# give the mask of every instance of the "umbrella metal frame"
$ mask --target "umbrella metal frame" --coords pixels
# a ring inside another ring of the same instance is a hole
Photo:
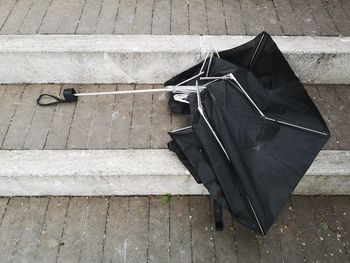
[[[197,108],[200,114],[203,118],[208,127],[218,143],[220,147],[223,151],[228,161],[231,163],[231,160],[226,150],[223,145],[206,116],[204,108],[202,104],[198,83],[198,81],[196,81],[197,91],[197,101],[198,105]],[[248,202],[250,208],[252,212],[260,230],[263,235],[265,235],[265,233],[263,229],[259,219],[254,208],[250,199],[247,193],[245,193],[245,196]]]

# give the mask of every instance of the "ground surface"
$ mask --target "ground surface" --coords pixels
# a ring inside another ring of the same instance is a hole
[[[336,36],[341,35],[350,36],[350,2],[346,0],[228,0],[113,0],[1,0],[0,5],[0,34],[137,34],[205,34],[254,35],[264,30],[273,35],[315,35]]]
[[[276,222],[265,237],[255,234],[237,223],[225,212],[224,217],[225,228],[223,232],[214,232],[211,216],[212,212],[209,198],[205,196],[173,196],[168,204],[162,204],[162,197],[31,197],[0,198],[0,248],[1,262],[125,262],[288,262],[350,262],[350,197],[341,196],[325,197],[308,197],[294,196],[286,205]]]
[[[80,98],[77,103],[64,104],[48,107],[41,107],[36,105],[36,99],[42,93],[59,95],[65,87],[73,87],[81,92],[159,88],[159,85],[65,85],[0,85],[0,149],[117,149],[166,148],[166,144],[170,139],[167,132],[171,130],[189,125],[189,117],[170,113],[168,105],[168,94],[162,93],[113,96],[95,96]],[[350,88],[346,86],[314,86],[306,86],[311,97],[315,102],[324,118],[331,132],[331,137],[323,149],[340,150],[350,150],[350,139],[348,135],[350,128]]]

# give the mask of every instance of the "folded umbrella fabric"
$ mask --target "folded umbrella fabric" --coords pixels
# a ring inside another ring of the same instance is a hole
[[[329,137],[329,131],[319,112],[300,82],[269,35],[264,32],[253,40],[239,47],[219,53],[221,58],[213,58],[210,65],[206,64],[209,76],[232,76],[208,84],[199,97],[194,94],[189,97],[186,111],[191,112],[192,126],[187,134],[180,131],[171,133],[173,144],[177,145],[177,154],[184,163],[195,163],[189,171],[200,183],[209,176],[214,184],[204,184],[214,199],[228,209],[238,221],[259,233],[265,234],[273,223],[282,207],[301,179]],[[168,81],[166,85],[174,85],[198,74],[201,69],[201,63]],[[199,81],[201,85],[206,83],[198,78],[191,81],[192,85]],[[201,160],[200,170],[195,160]]]

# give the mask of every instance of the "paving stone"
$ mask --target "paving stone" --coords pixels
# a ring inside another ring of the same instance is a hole
[[[191,218],[189,204],[189,196],[172,196],[170,199],[169,209],[170,217],[170,262],[174,263],[179,262],[187,263],[192,262],[191,249],[192,249],[191,242]]]
[[[127,226],[128,226],[127,239],[126,257],[126,262],[143,262],[147,261],[148,246],[149,236],[148,238],[149,218],[149,197],[130,197],[129,210]]]
[[[262,0],[260,5],[259,6],[258,15],[259,15],[264,26],[264,30],[268,32],[269,34],[274,35],[283,35],[282,27],[281,26],[275,7],[272,1],[270,0]]]
[[[244,17],[241,11],[241,6],[240,1],[237,1],[223,0],[223,10],[227,29],[227,33],[230,35],[245,35],[246,31],[244,23]]]
[[[129,204],[129,197],[122,198],[118,197],[111,197],[108,210],[107,218],[106,235],[104,243],[103,258],[103,262],[123,262],[126,257],[126,253],[128,242],[127,238],[128,228]]]
[[[100,10],[100,12],[95,30],[94,32],[97,34],[113,34],[116,22],[116,20],[119,8],[119,4],[120,0],[106,0],[102,2],[101,12]]]
[[[95,28],[98,22],[98,16],[99,18],[102,2],[102,0],[86,0],[85,3],[83,11],[80,18],[76,33],[79,34],[91,34],[95,32]]]
[[[278,233],[278,238],[280,242],[280,246],[283,262],[300,262],[304,261],[303,246],[298,231],[298,227],[296,223],[295,218],[293,207],[289,199],[284,206],[281,212],[276,221],[276,226]]]
[[[135,15],[135,19],[133,31],[132,33],[138,35],[149,35],[151,32],[152,21],[153,13],[153,6],[154,0],[145,0],[141,1],[138,1],[136,6]]]
[[[284,36],[285,35],[302,35],[302,32],[300,28],[295,14],[289,0],[279,0],[277,1],[273,1],[278,17],[279,20],[281,24]]]
[[[154,7],[152,23],[151,33],[155,35],[167,35],[171,33],[170,23],[171,21],[171,5],[172,1],[170,0],[155,0],[154,3]]]
[[[80,259],[81,262],[101,262],[103,257],[103,242],[105,234],[106,224],[106,220],[108,204],[108,197],[90,197],[88,206],[87,217],[85,222],[84,239]]]
[[[37,105],[36,100],[41,93],[42,89],[42,85],[30,85],[25,88],[19,104],[10,124],[5,138],[3,142],[2,149],[22,149],[24,145],[31,124],[36,111]]]
[[[66,4],[62,4],[62,0],[52,0],[51,3],[48,8],[39,28],[38,33],[41,34],[49,34],[56,33],[60,23],[65,15],[66,8],[67,8]]]
[[[336,228],[335,232],[337,236],[337,240],[340,239],[343,243],[344,248],[339,251],[340,252],[346,251],[349,257],[350,245],[350,220],[349,216],[350,212],[350,208],[348,198],[347,196],[331,196],[329,197],[328,197],[330,204],[332,208],[332,211],[336,219]]]
[[[2,27],[1,26],[0,34],[17,34],[23,22],[32,6],[33,2],[33,0],[18,0],[13,8],[10,13]]]
[[[206,1],[207,16],[208,22],[208,31],[210,35],[215,35],[215,34],[219,35],[223,35],[227,34],[223,6],[223,2],[220,0],[214,0],[210,1]]]
[[[87,146],[88,149],[104,149],[108,148],[111,126],[112,118],[113,110],[112,112],[114,102],[116,97],[112,95],[107,95],[105,96],[97,96],[97,104],[93,116],[92,124],[90,130]],[[100,85],[98,89],[99,92],[104,92],[113,91],[117,90],[115,85]]]
[[[169,97],[168,93],[163,92],[161,93],[154,93],[153,96],[152,114],[151,119],[151,134],[150,143],[151,148],[162,148],[166,145],[169,140],[168,132],[170,132],[171,128],[171,113],[167,103]],[[157,86],[157,88],[161,88],[163,86]]]
[[[316,220],[317,228],[316,232],[318,236],[322,243],[323,247],[322,253],[324,254],[328,262],[345,262],[349,259],[345,251],[343,241],[339,236],[339,232],[337,230],[337,224],[335,215],[331,207],[331,203],[328,197],[320,196],[310,198],[310,202],[313,208],[314,215]]]
[[[142,94],[135,94],[134,97],[133,109],[131,122],[130,139],[130,147],[137,149],[146,148],[150,148],[151,128],[151,121],[152,105],[152,101],[153,95],[150,93],[146,93]],[[135,88],[138,89],[153,89],[152,85],[140,85]]]
[[[38,0],[34,1],[31,7],[31,8],[23,21],[20,28],[19,29],[18,33],[21,34],[35,34],[37,33],[39,28],[48,8],[48,7],[51,2],[51,0]]]
[[[211,216],[210,205],[209,197],[193,196],[190,199],[191,230],[192,242],[192,252],[193,262],[215,262],[214,241],[213,232],[214,230]]]
[[[57,258],[55,262],[80,262],[82,248],[84,240],[89,206],[89,201],[87,197],[80,198],[78,197],[71,197],[69,204],[66,218],[63,230],[62,238],[60,239]]]
[[[19,197],[15,197],[10,199],[9,203],[4,216],[3,215],[2,223],[0,227],[0,238],[1,244],[0,249],[1,257],[4,262],[11,262],[17,245],[19,241],[19,237],[21,236],[21,232],[23,228],[23,224],[26,212],[28,208],[28,204],[29,198]]]
[[[231,0],[214,0],[210,1],[198,0],[148,0],[144,1],[130,0],[67,0],[63,2],[56,0],[5,0],[0,2],[0,34],[137,34],[176,34],[255,35],[264,30],[273,35],[339,35],[350,36],[350,6],[348,1],[342,0],[327,1],[323,0]]]
[[[234,221],[235,238],[237,243],[237,254],[238,262],[259,262],[259,248],[257,238],[255,233],[237,222]]]
[[[51,123],[49,129],[45,145],[45,149],[66,149],[67,142],[70,132],[71,126],[73,119],[76,107],[76,103],[65,103],[63,104],[58,104],[55,108]],[[58,95],[62,96],[63,89],[70,88],[74,88],[78,90],[80,86],[78,85],[68,85],[70,86],[63,85],[61,89],[61,93]]]
[[[162,203],[163,196],[145,197],[26,197],[0,198],[0,211],[3,215],[0,227],[1,254],[3,262],[160,262],[195,262],[199,261],[232,262],[304,262],[315,262],[320,259],[324,262],[348,262],[350,219],[349,221],[350,204],[348,196],[315,197],[311,196],[293,196],[292,201],[287,203],[275,223],[265,237],[256,234],[232,220],[230,214],[224,210],[224,232],[215,232],[212,228],[211,208],[208,196],[171,196],[168,203]]]
[[[350,34],[350,16],[347,16],[347,15],[342,5],[339,0],[327,1],[324,0],[322,1],[334,23],[336,27],[339,32],[339,34],[344,36]]]
[[[119,8],[118,10],[118,14],[115,27],[114,34],[130,34],[133,32],[135,20],[135,13],[137,1],[135,0],[120,0]]]
[[[181,35],[185,35],[189,34],[189,8],[188,1],[186,0],[172,0],[171,3],[171,34],[176,35],[176,34]]]
[[[41,234],[42,228],[46,213],[49,199],[40,197],[29,197],[28,209],[24,218],[22,230],[20,234],[17,246],[13,256],[13,262],[29,262],[34,261],[34,258],[37,247],[38,242],[33,242],[33,240],[39,240]]]
[[[41,107],[37,107],[30,126],[28,132],[23,148],[24,149],[43,149],[45,146],[47,140],[47,136],[52,122],[53,115],[56,109],[56,106],[50,107]],[[60,93],[61,85],[44,85],[42,91],[42,95],[47,93],[52,94],[52,92],[58,94]]]
[[[77,29],[82,12],[82,11],[84,7],[85,0],[67,0],[66,4],[66,8],[59,25],[57,31],[57,33],[64,34],[75,34]]]
[[[223,231],[215,231],[214,236],[215,252],[215,256],[216,262],[221,263],[230,262],[234,263],[238,262],[237,251],[237,243],[235,237],[235,231],[232,220],[231,214],[225,209],[223,209],[223,217],[224,227]]]
[[[300,241],[302,245],[305,258],[307,262],[328,262],[328,257],[325,253],[321,253],[321,251],[324,251],[322,236],[320,236],[318,230],[319,230],[317,222],[314,215],[314,211],[312,205],[310,201],[310,197],[303,198],[299,196],[295,197],[295,196],[291,198],[294,211],[298,228],[298,233],[300,237]]]
[[[208,20],[206,6],[206,2],[203,0],[190,0],[188,1],[189,5],[189,30],[190,34],[194,34],[205,35],[209,33],[208,28]]]
[[[308,3],[304,0],[290,0],[290,2],[292,6],[296,17],[300,27],[303,35],[319,35],[320,31],[318,26],[310,10]]]
[[[87,149],[90,134],[94,116],[95,114],[95,110],[97,103],[97,96],[88,96],[78,99],[73,119],[70,130],[67,146],[68,149]],[[80,90],[80,92],[97,92],[97,85],[87,85],[85,88]]]
[[[339,0],[340,3],[342,7],[346,13],[348,18],[350,18],[350,2],[346,0]]]
[[[170,250],[170,235],[169,231],[170,227],[169,214],[169,202],[163,202],[161,197],[150,197],[150,201],[149,230],[149,243],[148,258],[148,262],[167,262],[169,258]]]
[[[264,29],[264,25],[262,21],[261,20],[259,13],[261,8],[255,1],[251,0],[242,0],[240,1],[241,5],[241,12],[243,17],[247,35],[256,35],[263,31]]]
[[[5,0],[0,2],[0,30],[2,27],[3,25],[6,21],[8,17],[11,12],[17,1],[15,0]],[[0,31],[1,33],[1,30]]]
[[[24,85],[20,85],[11,87],[13,86],[8,87],[6,86],[2,86],[2,91],[3,95],[2,96],[0,105],[1,109],[0,114],[0,141],[1,145],[3,144],[5,137],[7,134],[12,120],[17,110],[19,103],[20,105],[21,98],[23,94],[24,89]]]
[[[279,237],[279,233],[278,225],[274,224],[268,231],[265,236],[263,236],[257,235],[257,239],[259,247],[259,253],[261,260],[261,262],[283,262],[283,258],[281,249],[281,245]]]
[[[129,94],[124,95],[119,95],[115,97],[114,105],[112,113],[112,119],[110,135],[109,148],[114,149],[118,148],[123,149],[129,148],[131,121],[133,109],[133,95]],[[127,90],[133,90],[135,85],[119,84],[117,88],[118,91]]]
[[[349,130],[350,126],[349,121],[348,123],[350,111],[348,102],[340,101],[338,96],[334,89],[329,86],[317,86],[321,98],[323,102],[323,106],[322,107],[326,110],[329,117],[332,121],[334,127],[338,127],[333,131],[337,139],[337,144],[339,144],[340,149],[344,150],[349,149],[350,143],[350,139],[347,134]]]
[[[334,36],[339,35],[339,33],[333,21],[329,15],[329,14],[323,4],[322,0],[306,0],[314,18],[318,26],[320,31],[320,35],[329,36]]]
[[[68,207],[69,201],[69,197],[50,197],[44,222],[41,234],[35,256],[34,261],[39,262],[45,262],[50,263],[56,262],[57,255],[59,248],[60,244],[60,240],[62,235]]]

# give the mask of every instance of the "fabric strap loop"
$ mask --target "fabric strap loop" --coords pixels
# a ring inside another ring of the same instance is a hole
[[[38,97],[37,102],[37,104],[41,106],[49,106],[56,105],[60,103],[66,103],[67,101],[63,99],[60,99],[59,97],[49,94],[42,94]],[[54,100],[54,101],[46,103],[41,102],[42,98],[43,98],[46,97],[53,98]]]

